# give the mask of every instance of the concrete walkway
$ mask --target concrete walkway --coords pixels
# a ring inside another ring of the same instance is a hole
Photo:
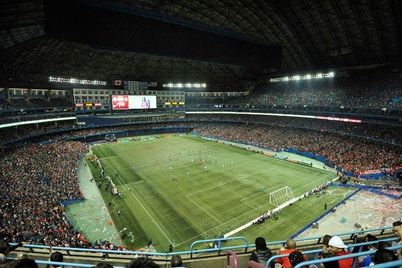
[[[82,159],[79,169],[79,178],[80,188],[85,198],[85,201],[80,203],[74,204],[67,206],[66,211],[67,217],[77,230],[84,234],[89,241],[93,242],[100,239],[109,241],[116,245],[121,245],[122,242],[111,218],[101,195],[97,186],[94,181],[91,183],[92,175],[89,168],[85,163],[85,159]]]

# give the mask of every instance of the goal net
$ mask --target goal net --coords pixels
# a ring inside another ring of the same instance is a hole
[[[286,202],[294,198],[294,196],[293,192],[291,188],[287,186],[286,186],[269,194],[269,202],[274,205],[277,206]]]

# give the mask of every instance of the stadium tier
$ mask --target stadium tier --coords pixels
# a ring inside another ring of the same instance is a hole
[[[0,2],[0,268],[75,267],[118,268],[122,267],[253,268],[313,268],[398,267],[402,265],[402,16],[402,1],[378,0],[221,1],[107,0],[9,0]]]

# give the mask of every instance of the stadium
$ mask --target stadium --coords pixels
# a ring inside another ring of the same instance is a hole
[[[271,1],[59,0],[7,0],[1,2],[0,34],[0,266],[5,267],[253,267],[366,267],[400,267],[402,261],[402,2],[389,0],[329,1],[300,0]]]

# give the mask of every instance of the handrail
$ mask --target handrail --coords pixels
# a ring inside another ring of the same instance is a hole
[[[71,267],[88,268],[92,268],[95,266],[92,264],[77,263],[67,262],[60,262],[50,261],[36,260],[34,261],[38,264],[49,265],[57,265],[61,267]],[[112,266],[115,268],[124,268],[126,267],[120,266]],[[6,258],[9,260],[19,260],[16,258]]]
[[[346,245],[348,249],[350,248],[359,247],[367,245],[376,244],[379,242],[386,242],[395,241],[399,239],[395,237],[393,238],[389,238],[381,240],[366,242],[361,243],[351,244]],[[272,261],[276,259],[289,256],[289,253],[285,254],[275,255],[271,257],[270,257],[266,263],[265,267],[270,267]],[[314,259],[317,257],[318,253],[322,252],[322,249],[313,249],[315,250],[311,250],[303,251],[303,254],[308,254],[317,253],[314,258]]]
[[[66,251],[69,255],[71,251],[82,252],[86,252],[106,254],[117,254],[126,255],[131,254],[135,255],[169,257],[178,254],[186,255],[190,254],[191,258],[194,253],[220,252],[223,250],[245,249],[246,253],[248,248],[254,248],[256,244],[249,244],[247,240],[243,237],[227,237],[227,238],[200,240],[193,242],[190,247],[190,250],[184,251],[179,251],[168,253],[148,252],[140,251],[118,250],[93,249],[89,248],[76,248],[56,246],[52,247],[42,245],[26,244],[22,247],[30,249],[46,249],[50,251],[53,250],[59,250]],[[239,239],[245,241],[245,244],[237,246],[232,246],[215,248],[211,249],[201,249],[197,250],[193,249],[194,245],[200,243],[221,241],[234,240]],[[356,234],[370,233],[380,231],[380,234],[383,234],[385,230],[392,229],[392,227],[381,227],[383,228],[378,228],[361,231],[333,234],[341,237],[347,235],[351,238]],[[315,236],[317,237],[312,237],[297,239],[294,240],[298,242],[305,241],[310,241],[317,240],[317,244],[319,244],[322,238],[321,236]],[[267,242],[267,245],[284,245],[286,241],[284,240],[275,241]],[[16,245],[16,243],[9,243],[12,245]]]
[[[345,245],[349,248],[359,247],[369,245],[376,244],[380,242],[390,242],[399,240],[399,238],[397,237],[390,237],[392,238],[387,238],[379,240],[374,241],[364,242],[353,244]]]
[[[192,258],[192,254],[196,251],[192,248],[196,245],[201,243],[218,242],[218,247],[213,249],[213,251],[218,251],[218,255],[222,249],[230,249],[233,247],[221,247],[221,242],[231,240],[231,241],[236,240],[241,240],[245,242],[245,248],[244,246],[246,253],[249,246],[248,242],[245,237],[238,236],[240,237],[233,237],[221,238],[211,239],[199,240],[195,241],[191,244],[189,249],[190,257],[191,258]],[[244,245],[240,245],[243,247]]]
[[[307,265],[320,263],[324,263],[328,262],[341,260],[344,259],[353,258],[353,259],[357,257],[362,256],[370,255],[376,252],[378,250],[370,250],[368,251],[362,252],[349,254],[340,256],[326,258],[313,260],[307,261],[305,261],[296,265],[294,268],[299,268],[303,267]],[[387,247],[387,249],[392,250],[401,249],[402,247],[402,245],[396,245],[398,246]]]
[[[373,268],[385,268],[394,267],[398,267],[402,266],[402,260],[396,260],[398,261],[393,261],[380,264],[377,264],[372,266],[368,266],[368,267]]]
[[[238,259],[236,253],[232,251],[228,251],[226,255],[227,256],[226,261],[226,267],[229,268],[230,268],[230,257],[233,256],[233,258],[234,268],[238,268]]]
[[[98,249],[84,248],[74,248],[57,246],[49,247],[50,246],[37,245],[25,244],[21,247],[32,249],[32,248],[43,249],[47,249],[50,251],[58,250],[65,251],[69,253],[70,251],[85,252],[99,253],[120,254],[124,254],[149,255],[162,256],[166,256],[167,254],[168,253],[147,252],[143,251],[113,250]]]
[[[332,236],[339,236],[339,237],[343,236],[350,235],[350,238],[356,234],[360,234],[372,232],[379,231],[381,231],[381,234],[383,234],[385,230],[391,229],[394,227],[390,226],[385,226],[383,227],[377,228],[360,231],[356,231],[340,233],[332,234]],[[296,241],[304,241],[316,239],[322,239],[322,236],[315,236],[317,237],[312,237],[301,239],[293,239]]]

